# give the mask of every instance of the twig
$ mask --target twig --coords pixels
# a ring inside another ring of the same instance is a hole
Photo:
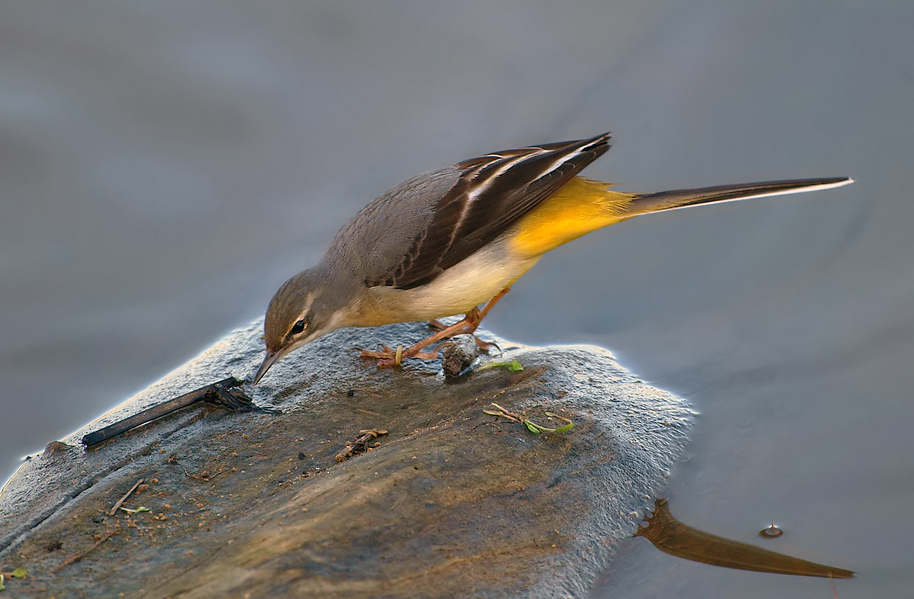
[[[360,430],[361,435],[354,441],[347,442],[345,446],[336,456],[336,462],[343,462],[357,454],[365,452],[369,448],[368,443],[379,436],[388,434],[388,430],[378,429],[369,429],[367,430]]]
[[[204,471],[201,475],[196,475],[189,473],[185,468],[184,470],[185,475],[195,480],[203,482],[208,482],[220,474],[227,471],[227,469],[223,469],[213,474],[209,474]]]
[[[510,420],[521,423],[533,434],[539,434],[543,432],[550,433],[563,433],[571,430],[574,426],[572,420],[550,412],[545,412],[546,416],[556,418],[567,423],[559,428],[549,428],[538,424],[528,419],[523,415],[511,412],[493,402],[490,404],[499,410],[498,411],[482,410],[486,414],[498,417],[504,417]]]
[[[67,559],[57,566],[53,571],[56,572],[67,566],[79,561],[84,558],[90,553],[113,536],[120,533],[118,530],[113,530],[100,539],[90,548]]]
[[[119,499],[109,511],[107,515],[113,517],[121,506],[129,497],[144,481],[144,479],[139,479],[135,484],[124,496]]]
[[[201,401],[207,400],[209,395],[215,397],[226,394],[226,389],[239,386],[242,382],[231,376],[215,383],[200,388],[142,411],[132,416],[86,435],[82,439],[83,443],[88,447],[94,446],[134,428],[150,422]]]

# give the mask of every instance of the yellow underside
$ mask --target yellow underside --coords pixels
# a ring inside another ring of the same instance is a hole
[[[518,233],[511,238],[511,248],[523,258],[538,257],[583,235],[634,217],[626,211],[634,196],[630,194],[608,191],[611,184],[578,177],[574,177],[554,194],[516,224]]]

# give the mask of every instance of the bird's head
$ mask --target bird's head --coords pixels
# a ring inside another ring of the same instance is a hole
[[[274,363],[292,351],[337,328],[335,314],[322,299],[323,279],[315,268],[302,272],[286,281],[273,297],[266,312],[264,327],[264,339],[266,346],[266,356],[256,373],[253,381],[256,385]]]

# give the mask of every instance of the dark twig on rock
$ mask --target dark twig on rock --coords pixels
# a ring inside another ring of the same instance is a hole
[[[83,436],[82,442],[88,447],[92,447],[130,430],[158,419],[199,402],[204,401],[225,407],[234,411],[259,411],[274,413],[274,411],[264,409],[257,406],[238,387],[244,383],[234,377],[228,377],[142,411],[125,419]]]

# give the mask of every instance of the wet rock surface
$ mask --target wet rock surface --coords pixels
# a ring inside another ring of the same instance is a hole
[[[282,414],[234,413],[218,407],[192,407],[85,451],[78,443],[82,435],[152,405],[227,376],[248,377],[262,358],[259,322],[236,332],[140,394],[25,464],[0,494],[0,568],[28,568],[29,578],[7,582],[17,597],[181,597],[567,597],[585,596],[619,540],[629,537],[655,497],[685,445],[693,413],[681,399],[650,386],[617,365],[608,351],[590,347],[522,348],[496,338],[504,354],[479,359],[520,362],[522,371],[501,367],[470,371],[452,382],[444,380],[439,363],[414,363],[398,370],[380,370],[360,360],[349,347],[418,340],[426,331],[421,324],[341,331],[311,344],[276,365],[258,386],[244,389],[261,406],[282,410]],[[546,412],[572,419],[575,428],[565,433],[533,434],[523,424],[483,413],[493,403],[551,429],[565,424]],[[342,462],[336,456],[368,431],[383,431]],[[143,479],[123,505],[110,516],[113,505]]]

